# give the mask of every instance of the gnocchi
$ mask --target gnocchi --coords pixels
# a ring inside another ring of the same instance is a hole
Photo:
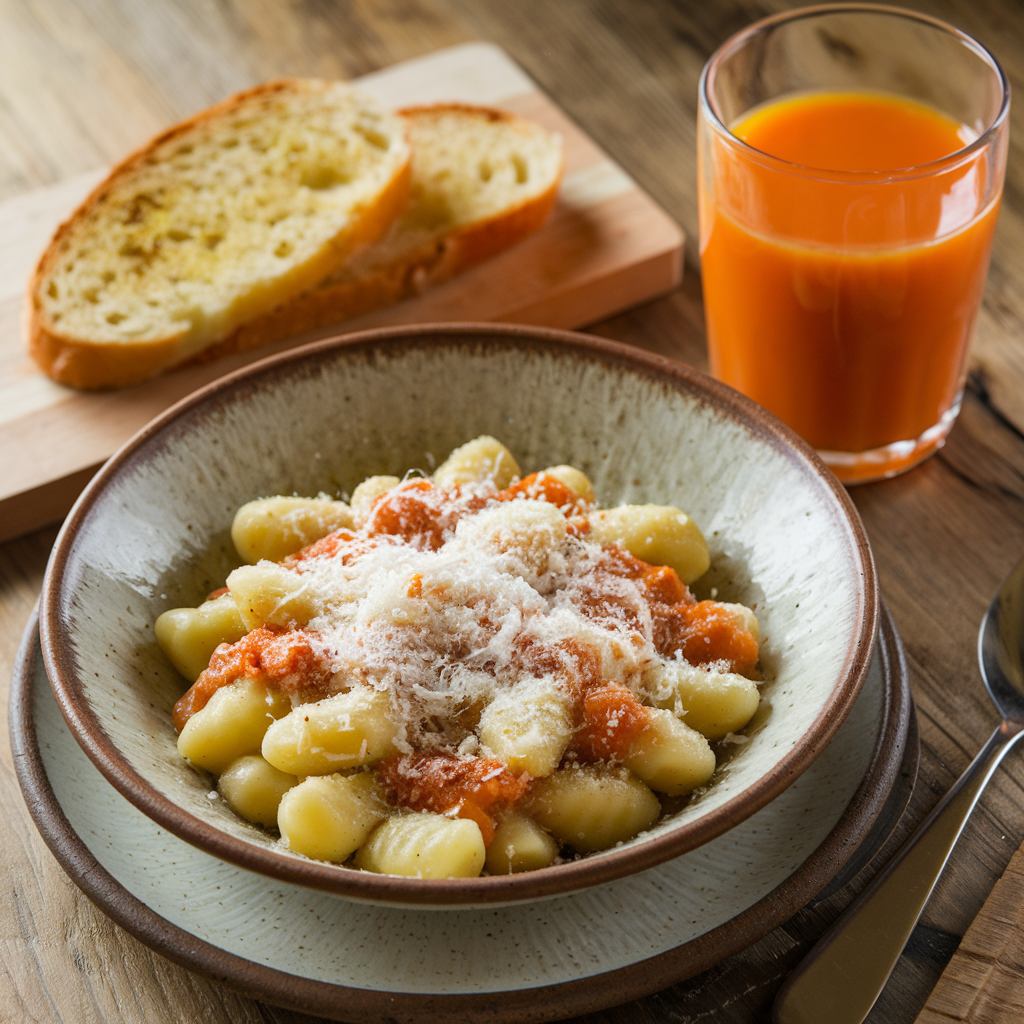
[[[236,514],[231,529],[232,541],[240,557],[247,563],[254,564],[263,560],[277,561],[338,529],[353,526],[353,515],[349,506],[342,502],[324,498],[309,498],[276,496],[252,501],[241,507]]]
[[[294,776],[275,768],[258,755],[245,755],[230,764],[218,780],[218,791],[234,812],[247,821],[267,827],[277,827],[280,804],[283,796],[300,781]]]
[[[501,442],[490,436],[485,435],[472,440],[453,450],[446,460],[438,467],[433,476],[434,482],[443,489],[450,489],[465,484],[471,484],[490,479],[498,489],[508,486],[520,475],[520,470],[512,454]]]
[[[278,812],[277,821],[283,839],[292,850],[312,858],[340,862],[362,847],[376,825],[387,817],[387,810],[377,791],[376,780],[366,773],[352,776],[339,774],[307,778],[283,795]]]
[[[250,502],[237,512],[231,532],[243,564],[227,576],[226,592],[190,609],[170,609],[156,621],[157,638],[175,669],[193,683],[173,712],[181,757],[217,777],[220,796],[242,819],[277,832],[292,853],[372,872],[428,878],[456,878],[534,870],[630,841],[663,817],[663,798],[684,798],[712,781],[716,766],[715,742],[745,727],[759,706],[759,626],[754,612],[740,605],[695,600],[688,588],[711,564],[706,543],[694,521],[680,509],[650,504],[597,509],[593,485],[579,468],[558,464],[523,477],[514,456],[497,439],[485,435],[456,448],[431,476],[370,477],[354,488],[349,505],[329,498],[269,497]]]
[[[547,777],[558,766],[571,740],[573,731],[573,716],[569,701],[553,685],[549,689],[525,696],[516,696],[510,691],[495,698],[483,711],[477,732],[482,745],[515,772],[526,772],[534,778]]]
[[[267,625],[281,627],[304,625],[317,613],[316,597],[297,575],[280,566],[265,561],[256,565],[239,567],[227,576],[227,588],[248,631]]]
[[[361,869],[379,873],[427,878],[457,878],[479,876],[485,862],[486,852],[480,829],[471,821],[428,812],[392,815],[378,827],[356,854],[355,865]]]
[[[633,506],[627,505],[611,509],[595,511],[587,518],[594,538],[602,544],[620,544],[636,556],[652,564],[669,566],[675,570],[684,584],[692,583],[706,572],[710,565],[710,560],[704,539],[695,523],[684,512],[671,507],[652,505]]]
[[[509,874],[546,867],[554,863],[558,856],[559,846],[553,836],[531,817],[515,812],[511,812],[502,819],[496,830],[494,837],[487,849],[485,861],[488,872],[493,875]]]
[[[208,666],[214,651],[223,643],[229,644],[241,639],[248,630],[234,599],[229,593],[215,599],[206,601],[197,608],[184,608],[170,609],[159,616],[155,624],[155,632],[158,642],[176,669],[193,683]]]
[[[273,723],[263,736],[261,750],[264,758],[280,770],[303,776],[324,775],[374,762],[393,750],[395,727],[389,716],[390,701],[386,693],[360,688],[332,696],[315,703],[301,705]]]
[[[536,821],[557,839],[582,852],[592,852],[605,849],[632,838],[655,823],[660,814],[660,803],[650,788],[628,769],[597,765],[573,765],[555,773],[537,785],[530,798],[528,809]]]
[[[197,766],[219,775],[239,757],[259,753],[264,736],[273,721],[291,708],[285,695],[269,689],[259,680],[243,678],[215,691],[207,704],[188,719],[178,738],[178,751],[185,758]]]

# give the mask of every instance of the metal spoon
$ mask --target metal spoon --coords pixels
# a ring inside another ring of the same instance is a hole
[[[978,655],[982,676],[1003,720],[980,753],[889,864],[838,919],[800,963],[778,994],[773,1007],[774,1024],[860,1024],[866,1018],[893,970],[965,824],[983,790],[1006,753],[1024,733],[1024,559],[1012,570],[986,613],[979,632]]]

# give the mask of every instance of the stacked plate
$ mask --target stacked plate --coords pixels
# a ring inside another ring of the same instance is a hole
[[[893,786],[916,762],[912,707],[898,637],[878,604],[869,550],[850,500],[809,449],[758,407],[692,371],[611,343],[553,331],[464,324],[378,332],[314,345],[231,376],[182,402],[139,434],[103,469],[64,524],[44,585],[40,633],[33,622],[22,646],[10,715],[19,777],[39,829],[74,881],[124,928],[174,960],[274,1003],[344,1020],[552,1020],[629,1000],[691,976],[760,938],[873,853],[898,815],[909,788]],[[762,623],[765,716],[705,795],[628,844],[589,858],[515,876],[438,882],[373,875],[294,857],[258,828],[229,821],[206,781],[177,758],[168,715],[182,685],[152,640],[152,621],[168,605],[194,603],[223,579],[228,563],[223,544],[233,508],[260,494],[347,490],[370,473],[395,473],[482,433],[497,435],[529,469],[570,462],[590,474],[603,504],[657,502],[685,507],[703,527],[712,553],[711,583],[729,598],[757,606]]]

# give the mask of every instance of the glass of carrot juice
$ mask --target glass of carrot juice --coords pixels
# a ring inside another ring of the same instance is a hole
[[[845,483],[877,480],[910,468],[942,445],[959,410],[970,338],[981,301],[1003,182],[1007,150],[1009,89],[1000,65],[980,44],[951,26],[912,11],[861,4],[837,4],[788,12],[756,23],[728,40],[710,59],[700,79],[698,151],[701,262],[711,370],[715,376],[767,407],[810,443]]]

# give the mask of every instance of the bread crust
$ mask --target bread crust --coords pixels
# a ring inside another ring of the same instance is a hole
[[[428,240],[398,261],[375,269],[373,273],[355,279],[327,280],[240,327],[224,341],[198,354],[196,360],[203,361],[269,344],[300,333],[336,324],[419,294],[515,244],[544,224],[554,207],[564,167],[564,159],[547,189],[482,221],[475,222]],[[522,119],[506,111],[460,103],[442,103],[401,108],[399,115],[410,117],[450,112],[482,116],[491,122],[522,123]]]
[[[358,277],[331,278],[337,267],[330,267],[321,282],[234,329],[227,337],[195,352],[185,343],[185,332],[157,340],[112,344],[83,341],[63,334],[49,319],[39,298],[39,289],[72,226],[107,195],[118,175],[128,172],[158,146],[250,98],[293,87],[295,80],[283,79],[241,92],[167,130],[121,162],[58,230],[36,268],[28,290],[25,310],[26,332],[31,354],[51,379],[78,389],[95,390],[128,386],[184,362],[204,362],[285,339],[296,334],[336,324],[418,294],[509,247],[543,225],[555,204],[563,169],[561,157],[558,172],[545,190],[489,217],[433,236],[399,259]],[[361,221],[346,254],[381,239],[408,203],[412,164],[408,162]],[[521,118],[506,111],[458,103],[406,107],[397,113],[407,118],[447,113],[463,113],[492,122],[523,123]]]
[[[115,185],[141,164],[158,148],[250,100],[307,87],[309,79],[280,78],[237,93],[162,132],[120,161],[55,233],[30,277],[23,313],[24,330],[30,355],[51,379],[77,389],[94,390],[123,387],[140,381],[188,360],[196,354],[186,342],[187,328],[162,338],[135,342],[106,343],[83,340],[64,333],[50,319],[40,298],[41,285],[63,253],[65,243],[78,224],[105,200]],[[411,167],[411,154],[376,199],[347,233],[319,260],[318,276],[335,270],[356,250],[379,239],[408,202]]]

